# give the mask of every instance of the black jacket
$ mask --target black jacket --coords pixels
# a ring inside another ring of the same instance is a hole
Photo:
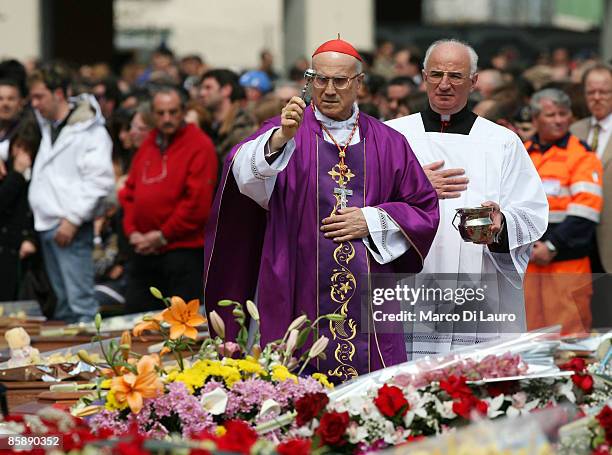
[[[22,242],[27,239],[36,244],[33,226],[33,219],[28,200],[28,183],[23,175],[12,170],[12,163],[7,163],[8,174],[0,182],[0,275],[4,284],[0,288],[0,300],[11,300],[16,297],[19,274],[19,250]]]

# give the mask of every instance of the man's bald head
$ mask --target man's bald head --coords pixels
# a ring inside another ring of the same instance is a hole
[[[502,74],[499,70],[495,69],[486,69],[478,73],[478,83],[476,86],[476,90],[478,90],[484,99],[486,99],[493,95],[495,91],[504,85],[504,79]]]
[[[427,94],[431,108],[436,112],[442,115],[451,115],[457,113],[466,106],[469,95],[477,81],[478,77],[476,73],[478,57],[473,49],[468,45],[455,40],[444,40],[433,43],[427,50],[424,63],[423,77],[426,83]]]
[[[316,107],[325,115],[336,120],[344,120],[350,117],[352,113],[352,108],[357,99],[358,91],[363,79],[361,62],[356,58],[350,55],[338,52],[329,51],[314,55],[312,59],[312,65],[317,75],[313,85],[313,100]],[[344,86],[348,78],[348,85]]]
[[[317,66],[326,65],[333,65],[352,66],[355,74],[361,73],[363,69],[362,62],[350,55],[338,52],[329,51],[331,52],[324,52],[317,54],[312,57],[312,65],[316,72]]]
[[[478,61],[478,56],[473,48],[467,44],[461,41],[453,39],[447,39],[443,40],[438,40],[430,45],[426,52],[423,64],[426,71],[434,51],[441,54],[457,54],[465,58],[468,65],[470,75],[474,75],[477,71]]]

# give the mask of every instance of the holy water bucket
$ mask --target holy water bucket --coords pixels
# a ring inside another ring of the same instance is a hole
[[[453,226],[458,230],[463,240],[467,242],[480,243],[492,243],[495,239],[495,234],[490,230],[494,223],[491,219],[491,215],[494,211],[494,207],[481,207],[471,208],[458,208],[452,222]],[[456,222],[459,216],[459,222],[457,226]]]

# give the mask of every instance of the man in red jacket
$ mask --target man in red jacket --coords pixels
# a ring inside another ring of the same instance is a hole
[[[145,140],[135,155],[124,187],[118,195],[124,210],[124,229],[134,252],[129,265],[129,278],[126,299],[126,314],[163,308],[162,302],[153,298],[148,291],[150,286],[158,287],[166,296],[178,295],[187,300],[201,297],[202,291],[204,230],[214,194],[218,169],[218,161],[213,144],[209,137],[196,126],[184,122],[184,101],[178,89],[172,87],[158,90],[152,97],[152,108],[156,127]]]

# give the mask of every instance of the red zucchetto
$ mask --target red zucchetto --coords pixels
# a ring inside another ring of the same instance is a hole
[[[324,52],[336,52],[346,54],[352,56],[362,62],[364,62],[362,58],[354,47],[349,43],[341,39],[336,39],[325,42],[315,50],[311,57]]]

